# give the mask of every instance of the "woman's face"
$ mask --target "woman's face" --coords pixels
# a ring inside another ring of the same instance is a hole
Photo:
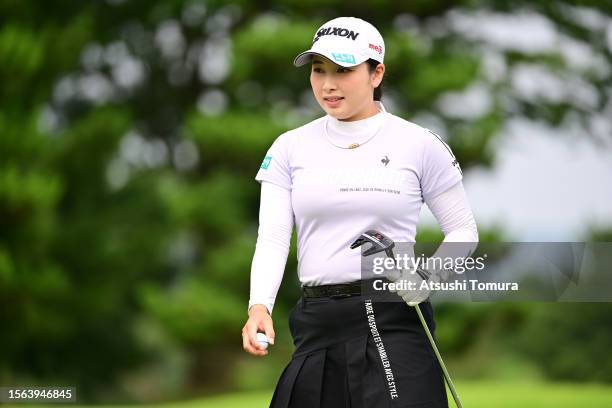
[[[315,56],[312,60],[310,80],[314,95],[317,101],[326,113],[339,120],[350,121],[364,119],[379,112],[373,100],[373,90],[381,83],[384,72],[384,65],[380,64],[372,74],[369,73],[367,61],[354,67],[346,68],[340,66],[323,57]]]

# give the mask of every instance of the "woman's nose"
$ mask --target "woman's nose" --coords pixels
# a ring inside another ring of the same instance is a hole
[[[336,82],[332,76],[330,75],[326,75],[324,81],[323,86],[323,90],[327,92],[335,90],[337,86]]]

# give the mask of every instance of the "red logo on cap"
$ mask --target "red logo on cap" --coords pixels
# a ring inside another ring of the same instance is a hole
[[[380,54],[382,54],[383,50],[382,46],[379,45],[375,45],[370,43],[369,46],[369,48],[374,50],[378,52]]]

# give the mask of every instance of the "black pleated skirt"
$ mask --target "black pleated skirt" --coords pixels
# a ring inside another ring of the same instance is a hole
[[[424,408],[448,408],[443,374],[415,310],[402,302],[371,302],[365,295],[345,298],[300,298],[290,313],[289,325],[295,348],[292,358],[279,378],[270,406],[270,408],[394,408],[401,407]],[[434,329],[433,310],[429,301],[419,304],[433,335]]]

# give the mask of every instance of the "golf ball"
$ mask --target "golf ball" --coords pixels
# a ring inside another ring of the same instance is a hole
[[[268,340],[265,334],[263,333],[257,333],[256,336],[258,342],[262,347],[263,349],[267,349],[269,344]]]

